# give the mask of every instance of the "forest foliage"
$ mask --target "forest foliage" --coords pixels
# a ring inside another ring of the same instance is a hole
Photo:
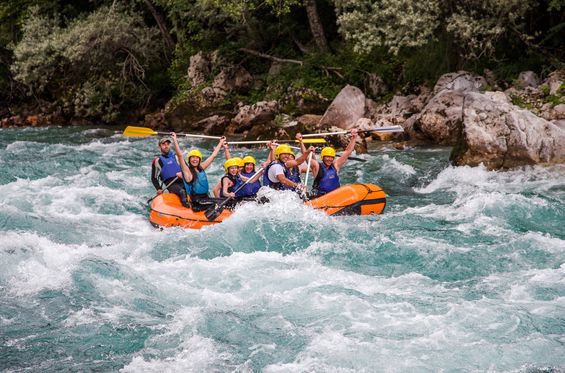
[[[565,0],[418,0],[136,0],[132,1],[80,0],[5,0],[0,5],[0,101],[3,107],[33,106],[42,111],[60,111],[70,117],[81,117],[109,122],[141,114],[162,107],[170,98],[189,88],[187,73],[190,57],[199,51],[216,52],[223,64],[242,65],[261,81],[245,96],[236,99],[252,101],[282,95],[288,87],[308,87],[332,98],[346,83],[362,87],[368,75],[379,75],[393,92],[434,81],[443,73],[460,69],[483,73],[484,69],[491,69],[500,81],[511,81],[522,70],[533,70],[542,75],[565,66]],[[302,62],[298,64],[285,64],[277,77],[268,74],[272,61],[244,52],[250,50],[270,56]]]

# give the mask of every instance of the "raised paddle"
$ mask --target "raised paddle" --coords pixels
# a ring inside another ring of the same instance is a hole
[[[397,125],[398,126],[381,127],[368,130],[361,130],[357,132],[359,133],[374,132],[385,132],[389,133],[400,132],[404,132],[404,130],[401,126]],[[351,132],[350,130],[345,130],[347,131],[339,131],[333,132],[321,133],[305,134],[301,136],[304,138],[310,137],[327,136],[334,135],[347,134]]]
[[[313,152],[310,152],[308,156],[307,168],[304,185],[305,186],[305,190],[302,193],[302,198],[304,201],[308,201],[307,190],[308,192],[308,181],[310,170],[311,163],[313,154]]]
[[[176,180],[177,182],[178,177],[177,175],[173,180],[166,185],[163,189],[168,189]],[[147,201],[148,204],[151,203],[152,200],[156,198],[159,194],[157,194],[148,200]]]
[[[258,144],[266,144],[272,141],[268,140],[254,140],[252,141],[228,141],[229,146],[230,145],[237,145]],[[306,139],[302,142],[307,143],[326,143],[326,140],[321,138],[308,138],[310,139]],[[297,143],[300,141],[296,140],[275,140],[275,142],[280,143]]]
[[[212,207],[206,210],[205,215],[208,220],[211,221],[215,220],[221,213],[223,210],[226,203],[236,197],[229,197],[226,199],[218,205]],[[244,182],[241,186],[234,191],[234,195],[239,191],[254,178],[262,171],[263,171],[263,167],[261,167],[258,171]]]
[[[170,132],[162,132],[154,131],[153,129],[144,127],[129,126],[124,130],[123,135],[129,137],[145,137],[155,135],[161,135],[166,136],[170,135]],[[214,139],[218,140],[222,138],[218,136],[213,136],[193,134],[183,133],[179,133],[176,135],[180,136],[198,138],[210,139]]]
[[[363,162],[367,162],[367,160],[361,158],[350,156],[349,155],[348,160],[350,160]],[[301,150],[301,148],[299,147],[294,146],[290,146],[292,149]],[[343,154],[336,154],[337,157],[339,157]]]

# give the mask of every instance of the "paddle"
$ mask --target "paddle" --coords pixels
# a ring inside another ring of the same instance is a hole
[[[363,162],[367,162],[367,160],[361,158],[350,156],[349,155],[348,160],[350,160]],[[299,147],[291,146],[290,146],[292,149],[301,150]],[[339,157],[343,154],[336,154],[337,157]]]
[[[396,132],[404,132],[404,130],[401,126],[397,125],[397,126],[384,127],[376,128],[368,130],[361,130],[357,132],[359,133],[374,132],[387,132],[391,133]],[[334,132],[320,133],[308,134],[302,135],[303,138],[321,136],[337,135],[342,134],[346,134],[350,133],[350,129],[345,131],[338,131]]]
[[[308,189],[308,181],[310,170],[313,153],[314,152],[310,152],[308,156],[307,168],[304,185],[305,186],[305,190],[302,193],[302,198],[304,201],[308,201],[307,191]]]
[[[144,127],[129,126],[124,130],[123,135],[129,137],[145,137],[155,135],[162,135],[166,136],[170,135],[170,132],[162,132],[154,131],[153,129]],[[216,139],[218,140],[222,138],[218,136],[214,136],[180,133],[176,134],[179,136],[189,137],[211,139]]]
[[[174,183],[178,178],[178,176],[176,176],[172,181],[167,184],[163,190],[165,189],[169,189],[167,188]],[[161,194],[157,194],[148,200],[147,201],[148,204],[159,195]]]
[[[228,141],[229,146],[230,145],[236,145],[257,144],[266,144],[270,142],[270,140],[256,140],[254,141]],[[321,138],[312,138],[308,139],[304,139],[303,143],[326,143],[326,140]],[[296,140],[275,140],[275,142],[280,143],[297,143],[300,141]]]
[[[208,221],[212,221],[216,219],[221,213],[223,210],[226,203],[236,197],[229,197],[226,199],[218,205],[213,207],[206,210],[205,215],[208,220]],[[234,191],[234,195],[238,192],[262,171],[263,171],[263,167],[261,167],[258,171],[244,182],[241,186]]]

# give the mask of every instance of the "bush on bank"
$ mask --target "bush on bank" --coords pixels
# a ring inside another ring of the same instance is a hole
[[[157,38],[158,34],[156,30],[145,25],[141,16],[125,9],[102,7],[87,16],[73,21],[66,27],[59,27],[57,18],[51,19],[38,13],[35,8],[22,26],[23,37],[13,50],[14,59],[11,69],[14,79],[26,86],[29,97],[35,97],[61,109],[66,115],[112,121],[124,110],[143,104],[152,93],[146,83],[147,72],[159,58]]]

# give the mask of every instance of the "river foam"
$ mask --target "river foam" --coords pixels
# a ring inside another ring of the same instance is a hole
[[[267,191],[274,203],[242,205],[226,222],[199,230],[155,229],[148,223],[146,201],[155,193],[149,182],[150,162],[156,151],[155,139],[130,139],[107,130],[74,128],[52,129],[0,130],[0,163],[6,171],[0,178],[0,369],[7,371],[101,371],[196,372],[207,371],[268,372],[481,371],[506,372],[558,371],[564,368],[565,261],[564,212],[565,169],[561,166],[531,167],[505,172],[447,165],[447,149],[412,149],[402,152],[387,148],[362,156],[367,162],[349,162],[341,174],[343,182],[376,182],[389,194],[384,215],[369,217],[331,217],[305,206],[295,194]],[[183,141],[183,149],[198,146],[209,156],[214,144],[206,141]],[[221,177],[223,163],[217,160],[208,171],[212,185]],[[245,149],[234,154],[254,154],[259,162],[266,155],[264,150]],[[29,161],[24,160],[25,151],[41,155]]]

